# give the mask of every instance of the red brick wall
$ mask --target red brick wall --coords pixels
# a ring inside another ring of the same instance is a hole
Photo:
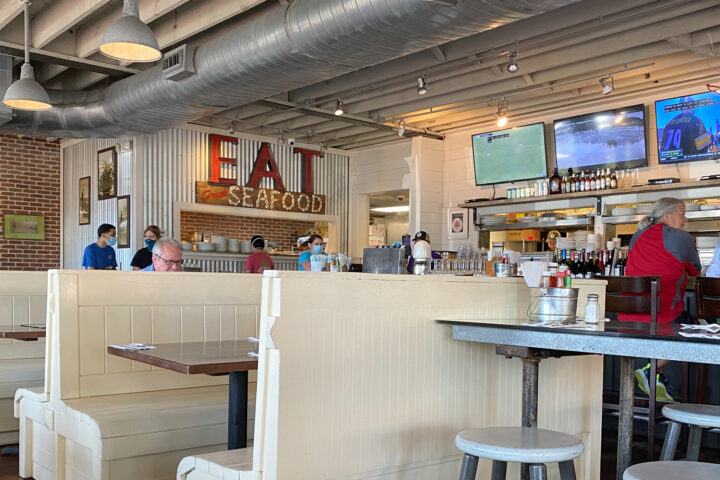
[[[17,270],[40,271],[52,268],[60,268],[60,246],[61,242],[60,227],[61,216],[60,207],[60,141],[48,141],[42,138],[20,137],[16,135],[0,134],[0,211],[3,219],[5,214],[36,215],[44,216],[45,240],[28,240],[6,239],[4,232],[4,221],[0,221],[0,270]]]
[[[299,233],[303,233],[314,227],[314,222],[294,221],[279,219],[273,219],[210,214],[191,212],[181,212],[181,240],[186,241],[191,241],[193,232],[211,233],[241,240],[250,240],[253,235],[260,234],[267,240],[277,243],[277,250],[290,250],[296,243]]]

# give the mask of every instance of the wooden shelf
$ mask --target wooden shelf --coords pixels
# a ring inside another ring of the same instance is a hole
[[[478,225],[478,229],[484,231],[505,231],[514,230],[537,229],[551,229],[592,225],[594,224],[594,217],[588,217],[584,218],[566,219],[551,221],[545,221],[529,222],[513,223],[489,225],[486,226]]]

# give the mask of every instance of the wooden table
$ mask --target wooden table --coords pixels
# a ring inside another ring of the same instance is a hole
[[[569,328],[547,328],[524,325],[527,319],[493,319],[437,320],[442,324],[452,326],[453,338],[459,340],[554,351],[561,357],[569,352],[614,355],[621,357],[620,405],[618,435],[618,452],[616,474],[617,480],[622,480],[624,472],[632,463],[633,412],[634,376],[634,358],[661,358],[670,360],[699,363],[720,364],[720,340],[716,339],[685,337],[679,334],[680,326],[673,324],[662,324],[654,326],[648,323],[622,322],[615,321],[597,325],[594,330],[581,330]],[[523,414],[532,420],[537,407],[537,400],[533,405],[531,397],[537,393],[537,360],[533,371],[523,368]],[[535,385],[534,389],[525,387],[526,383]]]
[[[152,350],[127,350],[111,346],[107,348],[109,354],[185,374],[206,374],[210,375],[229,374],[228,445],[228,449],[246,448],[247,444],[247,409],[248,387],[248,371],[258,369],[257,358],[248,355],[257,348],[257,344],[244,340],[234,341],[214,341],[159,344]]]
[[[46,336],[46,330],[44,327],[40,328],[36,328],[16,325],[0,325],[0,338],[12,339],[28,341],[35,341],[39,338]]]

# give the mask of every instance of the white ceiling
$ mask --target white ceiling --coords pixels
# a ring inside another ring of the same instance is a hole
[[[634,97],[660,89],[702,84],[717,79],[720,66],[720,1],[690,0],[587,0],[546,13],[528,18],[405,57],[196,120],[198,124],[226,129],[232,120],[236,132],[293,137],[302,142],[354,149],[403,139],[388,127],[404,123],[410,136],[419,132],[440,135],[491,119],[501,98],[506,97],[514,119],[551,109],[597,104],[603,101],[599,79],[611,73],[615,86],[614,97]],[[101,33],[121,14],[121,0],[36,0],[31,4],[33,59],[37,79],[50,89],[79,90],[99,88],[137,72],[148,65],[121,65],[97,53]],[[139,0],[141,18],[149,24],[165,51],[188,41],[201,44],[257,9],[282,0]],[[21,0],[0,0],[0,52],[19,55],[23,40]],[[512,74],[505,70],[508,51],[517,48],[519,72]],[[416,78],[424,74],[430,89],[426,95],[417,95]],[[343,100],[347,114],[342,118],[330,115],[338,98]]]

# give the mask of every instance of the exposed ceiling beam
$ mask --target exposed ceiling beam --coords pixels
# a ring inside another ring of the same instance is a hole
[[[24,9],[24,3],[18,0],[0,0],[0,30],[6,26],[22,13]]]
[[[33,19],[31,30],[32,35],[31,44],[37,48],[42,48],[59,36],[79,23],[85,18],[103,6],[108,4],[110,0],[56,0],[40,11],[38,15]]]
[[[101,62],[36,48],[30,48],[30,55],[32,60],[62,65],[80,70],[91,71],[113,76],[128,76],[139,72],[139,70],[132,68],[109,63]],[[24,49],[23,45],[4,41],[0,41],[0,54],[4,54],[20,58],[24,56]]]

